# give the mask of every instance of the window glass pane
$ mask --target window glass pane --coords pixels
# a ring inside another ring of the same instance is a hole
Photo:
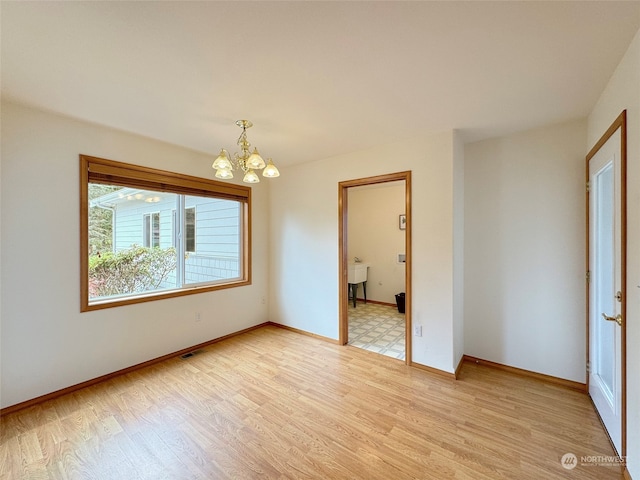
[[[179,230],[177,227],[177,213],[175,209],[171,212],[172,217],[172,221],[171,225],[173,234],[172,239],[172,246],[177,247],[178,243],[178,238]]]
[[[153,247],[160,247],[160,213],[154,213],[151,215],[152,219],[152,240],[151,242]]]
[[[101,253],[111,251],[113,247],[113,237],[112,232],[113,212],[111,208],[107,206],[102,206],[96,199],[102,196],[121,189],[121,187],[97,184],[89,184],[88,197],[90,206],[89,211],[88,236],[89,244],[89,255],[100,255]]]
[[[196,207],[192,207],[185,210],[185,234],[186,242],[185,246],[187,252],[191,252],[195,253],[196,249],[196,239],[195,235],[196,217]]]
[[[93,157],[80,155],[81,295],[80,311],[87,311],[247,285],[251,283],[248,255],[243,246],[250,242],[245,213],[250,211],[251,191],[249,187]]]
[[[241,260],[242,256],[241,247],[242,243],[241,230],[242,221],[241,217],[242,203],[234,200],[217,199],[208,197],[186,196],[186,235],[187,249],[192,248],[187,255],[185,263],[185,283],[190,284],[206,282],[216,282],[229,279],[238,279],[241,275],[242,269]],[[190,233],[190,222],[193,229]],[[193,221],[189,221],[191,214]]]
[[[151,214],[143,214],[143,240],[142,244],[146,247],[160,247],[160,213],[156,212]]]
[[[176,249],[172,244],[172,209],[175,209],[177,195],[160,192],[90,183],[88,187],[89,209],[89,300],[98,300],[126,295],[146,293],[176,288],[176,274],[177,260]]]
[[[146,247],[150,247],[151,245],[151,215],[147,214],[143,216],[143,246]]]
[[[596,204],[595,219],[597,236],[596,243],[594,277],[596,289],[596,312],[615,312],[615,236],[615,184],[613,162],[595,175],[594,195],[596,196]],[[616,326],[613,322],[597,321],[596,328],[597,345],[595,356],[594,374],[600,378],[604,390],[609,393],[609,398],[613,399],[615,395],[615,366],[614,361]]]

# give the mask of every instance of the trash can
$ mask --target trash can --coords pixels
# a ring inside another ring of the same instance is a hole
[[[400,313],[405,313],[405,293],[403,292],[395,295],[398,311]]]

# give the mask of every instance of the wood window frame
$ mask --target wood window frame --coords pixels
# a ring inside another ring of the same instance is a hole
[[[81,154],[80,159],[80,288],[80,311],[83,312],[151,301],[242,286],[251,285],[251,187],[228,183],[130,164]],[[191,195],[239,201],[243,207],[242,216],[242,265],[240,278],[223,283],[218,283],[210,285],[184,286],[169,292],[151,292],[130,297],[89,303],[89,240],[88,235],[89,215],[88,189],[89,183],[98,183],[146,189],[183,195]]]

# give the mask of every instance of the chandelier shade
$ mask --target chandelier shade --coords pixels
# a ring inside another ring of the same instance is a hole
[[[251,169],[246,172],[246,173],[243,179],[244,182],[249,183],[258,183],[260,180],[258,176],[255,172],[255,171]]]
[[[243,130],[236,143],[240,148],[240,153],[235,152],[232,158],[227,151],[222,147],[218,156],[214,161],[211,167],[216,170],[215,177],[220,179],[227,180],[233,178],[233,170],[240,170],[244,173],[243,182],[248,183],[257,183],[261,180],[255,170],[263,170],[263,176],[269,178],[274,178],[280,175],[278,170],[270,157],[266,163],[260,155],[256,147],[250,153],[250,144],[247,139],[246,130],[252,126],[252,122],[245,120],[239,120],[235,123]]]
[[[272,178],[277,177],[280,175],[278,170],[273,163],[272,159],[269,158],[266,166],[264,170],[263,171],[263,176],[268,178]]]
[[[259,154],[257,148],[254,148],[254,152],[250,155],[247,161],[247,164],[250,168],[255,169],[261,169],[265,167],[265,163],[261,156]]]
[[[231,169],[222,169],[222,168],[217,170],[215,175],[217,178],[224,179],[229,179],[233,178],[233,173]]]
[[[222,149],[219,155],[213,163],[212,168],[219,170],[228,170],[232,169],[232,165],[224,149]]]

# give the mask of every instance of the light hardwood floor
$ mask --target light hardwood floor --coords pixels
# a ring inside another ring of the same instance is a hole
[[[577,391],[470,363],[465,364],[457,381],[405,366],[403,362],[352,347],[344,347],[282,329],[269,326],[217,343],[187,360],[176,358],[3,417],[0,436],[0,479],[97,479],[120,480],[153,479],[413,479],[599,479],[622,479],[619,467],[580,465],[581,456],[614,455],[588,397]],[[569,451],[579,458],[575,470],[564,470],[559,459]]]

